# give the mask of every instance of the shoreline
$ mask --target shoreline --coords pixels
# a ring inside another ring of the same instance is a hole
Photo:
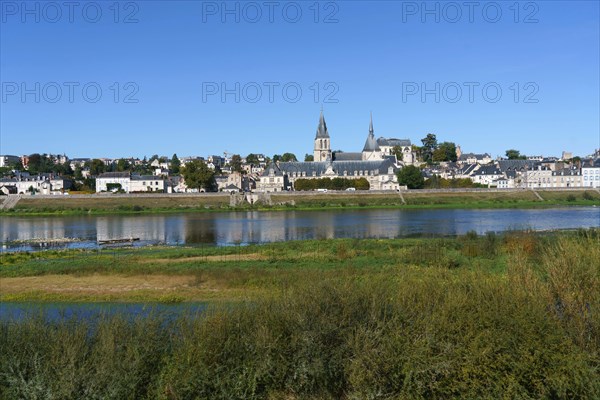
[[[114,196],[78,195],[59,197],[50,197],[35,196],[21,198],[13,209],[0,210],[0,217],[107,215],[132,215],[188,213],[291,211],[383,209],[527,209],[578,206],[600,206],[600,190],[579,188],[572,190],[558,190],[456,191],[407,191],[399,193],[347,193],[277,192],[268,195],[266,200],[251,204],[247,203],[242,196],[223,195],[219,193],[196,195],[136,195]]]

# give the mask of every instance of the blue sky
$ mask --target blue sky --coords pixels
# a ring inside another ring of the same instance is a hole
[[[19,2],[2,0],[0,47],[1,114],[0,154],[65,153],[71,157],[122,157],[158,154],[198,155],[261,152],[269,155],[286,152],[311,153],[320,109],[324,110],[334,150],[361,151],[368,132],[369,114],[372,110],[376,136],[408,138],[417,144],[428,133],[435,133],[440,141],[455,141],[463,150],[503,155],[507,148],[516,148],[527,154],[559,155],[565,149],[584,156],[600,146],[599,1],[576,1],[504,2],[475,2],[471,10],[461,2],[342,1],[332,2],[279,2],[270,10],[266,2],[138,1],[82,1],[71,10],[61,2]]]

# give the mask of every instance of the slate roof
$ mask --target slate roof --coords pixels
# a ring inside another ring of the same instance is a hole
[[[477,170],[472,173],[473,176],[494,175],[502,175],[502,171],[494,165],[484,165],[486,166],[482,166]]]
[[[131,178],[131,180],[142,181],[146,180],[147,181],[158,180],[162,180],[164,179],[160,176],[150,175],[132,175]]]
[[[358,152],[337,152],[333,153],[333,160],[336,161],[361,161],[362,159],[362,153]]]
[[[388,138],[381,137],[377,139],[377,142],[379,146],[388,146],[392,147],[397,146],[404,147],[408,146],[412,146],[410,139],[406,139]]]
[[[462,153],[458,160],[465,161],[469,158],[474,158],[478,160],[481,160],[485,158],[491,158],[490,154],[486,153],[482,154],[470,153]]]
[[[535,168],[540,164],[540,162],[531,160],[498,160],[498,166],[504,173],[508,170],[523,170]]]
[[[316,134],[316,139],[323,138],[330,138],[327,128],[323,113],[321,109],[320,120],[319,118],[319,123]]]
[[[98,176],[98,178],[130,178],[130,173],[128,172],[106,172],[108,173],[103,173]]]
[[[374,161],[343,161],[321,162],[282,162],[278,164],[273,163],[263,171],[262,176],[269,176],[270,169],[273,169],[276,176],[280,176],[291,173],[300,173],[307,177],[320,176],[324,175],[330,163],[334,172],[342,177],[345,170],[349,176],[353,176],[355,171],[366,171],[381,174],[387,174],[389,166],[395,169],[394,163],[389,159]]]
[[[467,164],[458,170],[457,173],[459,175],[469,175],[473,173],[473,172],[477,166],[477,164]]]

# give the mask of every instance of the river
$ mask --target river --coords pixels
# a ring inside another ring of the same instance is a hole
[[[472,230],[479,234],[525,229],[546,230],[600,227],[600,207],[563,207],[547,209],[427,209],[410,210],[387,209],[300,211],[197,213],[90,216],[12,217],[0,217],[0,231],[1,251],[32,251],[49,248],[96,248],[101,240],[136,238],[135,246],[156,244],[175,245],[196,245],[207,244],[219,246],[292,240],[346,238],[395,238],[416,235],[459,235]]]

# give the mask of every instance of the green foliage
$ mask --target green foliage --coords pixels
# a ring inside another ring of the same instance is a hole
[[[216,191],[216,182],[214,177],[214,173],[202,160],[193,160],[185,164],[181,171],[186,184],[188,187],[198,189],[203,189],[207,191]]]
[[[437,141],[436,135],[429,133],[421,141],[423,145],[420,149],[422,160],[428,163],[433,162],[433,155],[438,146]]]
[[[437,162],[454,162],[457,160],[456,147],[454,143],[450,142],[443,142],[433,151],[432,161]]]
[[[306,162],[310,162],[314,161],[314,155],[310,154],[306,153],[308,154],[305,154],[304,161]]]
[[[295,162],[297,161],[297,157],[292,153],[287,153],[286,151],[281,157],[280,161],[285,162]]]
[[[122,172],[129,171],[131,168],[130,162],[126,159],[119,159],[117,162],[116,168],[118,172]]]
[[[365,178],[352,179],[336,177],[337,178],[303,179],[302,178],[294,180],[294,189],[297,191],[307,191],[320,189],[337,190],[345,190],[349,188],[354,188],[357,190],[369,190],[370,185],[367,179]]]
[[[122,190],[122,185],[119,183],[106,183],[107,191],[118,191]]]
[[[600,347],[600,248],[596,231],[545,236],[524,232],[479,236],[472,232],[455,239],[351,240],[292,242],[268,245],[263,254],[270,257],[260,268],[218,266],[197,272],[197,285],[216,279],[253,290],[263,284],[270,290],[246,301],[208,308],[200,315],[186,315],[179,318],[155,313],[142,317],[105,316],[98,319],[61,319],[51,322],[37,317],[16,322],[0,321],[0,398],[9,400],[27,398],[204,399],[497,399],[595,399],[600,397],[599,361]],[[493,250],[507,265],[500,273],[483,266],[490,254],[471,254],[471,247],[475,252]],[[194,255],[194,249],[156,250],[156,257],[171,257],[174,264]],[[177,304],[182,298],[166,292],[164,301]],[[236,249],[212,249],[208,252],[232,254]],[[199,262],[190,262],[187,270],[199,271]],[[373,260],[386,261],[373,268]],[[311,253],[316,258],[302,264]],[[330,269],[333,261],[340,268]]]
[[[429,189],[435,189],[458,188],[479,188],[488,187],[485,185],[474,183],[471,179],[467,178],[463,178],[457,179],[458,178],[448,179],[442,178],[437,175],[433,175],[432,177],[426,180],[424,184],[424,188]]]
[[[170,167],[171,173],[176,174],[176,175],[180,173],[181,162],[177,155],[178,154],[173,154],[173,155],[170,161]]]
[[[397,172],[398,180],[400,185],[406,186],[410,189],[420,189],[424,187],[425,183],[424,177],[422,175],[421,170],[417,167],[408,165],[402,168]]]
[[[246,163],[254,165],[258,165],[259,163],[259,161],[258,156],[252,153],[251,153],[246,156]]]
[[[510,150],[506,150],[505,154],[508,159],[511,160],[525,160],[526,158],[526,156],[520,154],[520,151],[513,149],[508,149]]]
[[[90,174],[93,176],[97,176],[101,174],[102,173],[106,172],[106,167],[105,163],[101,160],[97,159],[92,159],[94,160],[88,161],[86,162],[85,166],[90,169]]]
[[[232,171],[235,172],[241,173],[243,172],[241,155],[237,154],[235,154],[231,157],[230,166]]]

